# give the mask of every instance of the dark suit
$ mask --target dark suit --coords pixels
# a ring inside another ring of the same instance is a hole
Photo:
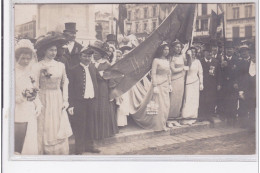
[[[69,101],[70,107],[74,107],[74,114],[71,118],[71,124],[75,138],[75,150],[76,154],[80,154],[84,152],[93,147],[93,142],[95,131],[95,125],[97,110],[97,101],[98,93],[97,74],[97,70],[94,65],[95,64],[90,64],[88,68],[89,68],[90,75],[92,80],[94,91],[94,98],[88,99],[84,98],[85,89],[86,81],[85,83],[86,77],[85,70],[83,66],[79,65],[75,66],[74,68],[70,70],[69,74]]]
[[[80,63],[80,52],[82,48],[82,45],[79,43],[75,41],[74,46],[71,52],[70,53],[67,47],[63,52],[62,56],[60,57],[60,61],[64,63],[66,68],[67,75],[70,75],[68,74],[71,69],[72,69]]]
[[[201,62],[203,70],[203,81],[204,89],[200,92],[200,96],[199,115],[199,119],[206,120],[212,120],[212,116],[214,115],[215,111],[216,102],[217,98],[217,86],[220,85],[221,81],[221,74],[218,60],[213,58],[212,57],[211,62],[206,62],[205,58],[203,58],[202,60],[201,58]]]
[[[240,118],[242,118],[242,121],[245,121],[248,116],[252,121],[254,123],[255,123],[255,119],[256,99],[256,74],[255,76],[251,76],[249,73],[249,71],[251,60],[251,56],[248,60],[242,59],[240,61],[240,71],[238,80],[239,86],[239,91],[243,91],[244,93],[244,99],[239,99],[239,108],[238,113]]]
[[[222,74],[222,87],[221,91],[222,101],[222,110],[221,112],[222,118],[226,118],[229,120],[230,120],[234,119],[237,113],[238,93],[238,88],[237,90],[234,86],[234,84],[238,84],[239,70],[239,59],[235,56],[233,55],[230,61],[227,57],[224,57],[224,61],[228,62],[227,63],[227,66],[221,68]]]

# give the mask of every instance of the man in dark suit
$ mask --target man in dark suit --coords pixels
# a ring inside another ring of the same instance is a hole
[[[239,82],[239,109],[238,111],[240,123],[241,123],[242,127],[251,128],[254,130],[255,126],[255,119],[256,99],[256,68],[255,57],[249,54],[249,47],[246,45],[241,45],[240,48],[240,66],[239,71],[240,69]]]
[[[236,119],[238,102],[238,87],[239,67],[239,61],[238,57],[235,56],[234,51],[233,43],[230,41],[225,43],[225,47],[226,45],[226,55],[223,59],[221,63],[222,79],[222,87],[221,91],[222,101],[222,105],[223,111],[222,109],[221,116],[222,120],[227,120],[227,124],[234,125]]]
[[[80,55],[80,63],[73,68],[70,72],[69,79],[69,102],[70,106],[68,109],[69,114],[72,115],[71,122],[72,127],[75,138],[75,154],[81,154],[87,152],[99,153],[100,151],[94,147],[94,143],[93,143],[95,131],[95,121],[97,110],[96,103],[98,92],[97,76],[98,74],[97,70],[95,66],[91,61],[92,54],[95,53],[89,48],[83,48]]]
[[[63,33],[66,38],[68,42],[67,45],[63,46],[63,53],[61,59],[60,57],[60,61],[64,63],[66,68],[67,76],[69,72],[69,71],[80,63],[80,57],[79,59],[81,48],[82,50],[82,45],[76,41],[75,41],[77,29],[76,31],[76,23],[65,23],[65,29],[63,32]]]
[[[209,46],[206,46],[204,50],[203,51],[203,56],[204,56],[201,60],[201,62],[203,70],[203,78],[204,88],[200,93],[199,117],[199,120],[206,120],[212,122],[210,123],[214,123],[213,118],[215,111],[216,102],[217,96],[217,92],[221,87],[221,75],[220,68],[218,60],[212,57]]]

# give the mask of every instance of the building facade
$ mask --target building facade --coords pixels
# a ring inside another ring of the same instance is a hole
[[[36,20],[33,19],[32,21],[19,25],[18,24],[15,28],[15,34],[16,38],[22,38],[35,39],[36,35]]]
[[[100,11],[95,13],[95,20],[97,36],[98,37],[97,39],[104,41],[106,40],[106,36],[111,33],[115,33],[111,30],[113,30],[113,26],[114,24],[113,19],[111,15],[111,13],[101,13]]]
[[[130,34],[134,34],[138,37],[145,37],[148,35],[158,27],[159,23],[159,4],[127,4],[126,9],[127,7],[127,19],[125,22],[125,34],[126,32],[128,36]]]
[[[95,27],[94,5],[84,4],[45,4],[47,5],[43,4],[42,5],[38,5],[38,10],[36,26],[36,35],[38,36],[43,35],[50,31],[57,31],[62,32],[65,28],[65,23],[70,22],[75,22],[76,24],[76,28],[78,31],[76,36],[76,40],[82,44],[88,45],[88,44],[96,39],[95,34],[96,36]]]
[[[256,34],[255,27],[255,4],[253,3],[233,3],[231,4],[227,4],[226,7],[226,38],[238,42],[242,39],[254,39]]]

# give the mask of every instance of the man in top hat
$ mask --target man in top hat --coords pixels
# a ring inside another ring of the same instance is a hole
[[[117,47],[117,43],[116,36],[113,34],[108,34],[107,37],[106,43],[110,45],[114,45],[112,46]]]
[[[92,54],[95,52],[89,48],[83,48],[80,53],[80,63],[71,69],[69,77],[69,105],[68,111],[71,116],[71,124],[75,138],[75,154],[79,155],[85,152],[99,153],[100,151],[94,147],[93,139],[95,139],[96,129],[96,125],[95,127],[96,120],[98,88],[97,77],[98,79],[99,75],[95,66],[92,62]]]
[[[228,124],[233,125],[234,125],[237,112],[238,92],[239,84],[238,86],[239,68],[239,60],[237,56],[235,56],[233,42],[231,41],[227,41],[225,45],[226,50],[225,57],[223,57],[221,64],[222,78],[222,82],[221,97],[222,97],[220,106],[222,107],[218,109],[218,112],[221,116],[222,120],[227,120]]]
[[[239,115],[239,119],[243,127],[248,127],[250,126],[254,128],[255,120],[256,97],[256,62],[255,57],[249,54],[249,48],[246,44],[242,44],[240,47],[239,51],[240,55],[240,70],[239,81],[239,98],[240,96],[239,103],[239,112],[238,110]],[[248,123],[250,122],[251,124]]]
[[[221,87],[221,73],[219,63],[217,59],[213,58],[209,45],[206,45],[203,51],[203,58],[201,59],[201,63],[203,70],[203,78],[204,88],[200,93],[200,95],[199,116],[198,117],[200,121],[206,120],[212,122],[210,123],[214,123],[213,118],[213,117],[215,113],[215,109],[217,98],[217,92]]]
[[[76,23],[75,23],[69,22],[71,23],[65,23],[65,29],[63,32],[63,33],[66,38],[68,42],[67,45],[63,46],[64,50],[63,52],[63,56],[61,59],[61,61],[65,64],[67,75],[69,72],[69,71],[80,63],[80,52],[82,48],[82,45],[79,43],[75,41],[76,36],[76,32],[79,30],[76,30]]]

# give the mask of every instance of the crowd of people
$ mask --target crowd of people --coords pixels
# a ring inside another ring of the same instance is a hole
[[[185,45],[177,40],[170,43],[162,42],[155,53],[150,73],[145,76],[128,91],[115,99],[110,99],[109,94],[110,90],[113,85],[113,79],[106,80],[103,76],[105,70],[124,58],[129,51],[138,45],[131,43],[130,39],[125,36],[119,44],[114,34],[108,34],[106,42],[98,40],[86,47],[76,41],[76,23],[65,23],[65,29],[63,33],[55,32],[50,32],[38,38],[34,45],[27,39],[20,39],[15,46],[15,58],[16,62],[15,69],[15,153],[29,155],[45,154],[50,155],[66,155],[70,153],[69,138],[74,134],[75,142],[75,154],[79,155],[85,152],[99,153],[100,151],[94,146],[94,141],[114,136],[122,127],[128,125],[128,115],[142,128],[158,131],[166,130],[174,126],[191,125],[198,121],[208,121],[214,124],[214,117],[218,117],[232,126],[238,118],[243,126],[247,126],[249,118],[254,125],[256,102],[256,67],[254,54],[250,53],[249,45],[242,42],[237,53],[231,41],[225,43],[225,52],[221,52],[216,44],[205,44],[202,49],[195,46]]]

